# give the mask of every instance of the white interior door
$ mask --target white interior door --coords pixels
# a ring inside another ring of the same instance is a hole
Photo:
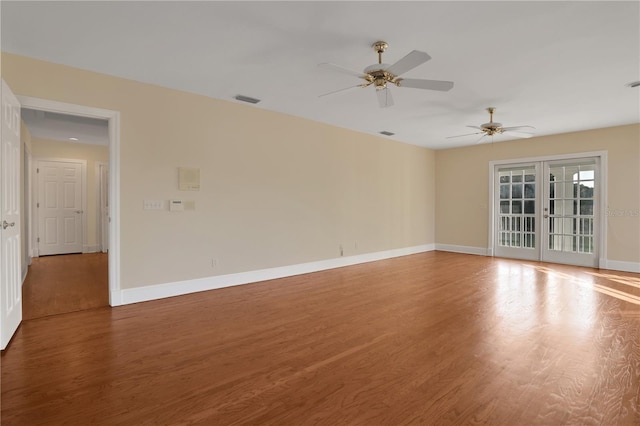
[[[18,327],[22,319],[21,279],[20,192],[20,104],[3,79],[1,85],[1,102],[2,116],[0,148],[1,209],[0,214],[0,330],[0,349],[4,350]]]
[[[48,255],[78,253],[83,253],[83,237],[82,233],[84,212],[82,206],[82,163],[69,161],[50,161],[40,160],[37,167],[38,183],[38,199],[36,207],[38,212],[38,249],[39,255]]]
[[[577,160],[545,162],[544,167],[545,192],[544,219],[545,239],[542,248],[542,261],[592,267],[598,267],[599,225],[599,170],[597,158],[586,158]]]

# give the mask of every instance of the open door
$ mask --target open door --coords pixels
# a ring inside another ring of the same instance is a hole
[[[21,269],[20,204],[20,104],[3,79],[1,85],[1,101],[2,117],[0,143],[0,184],[1,188],[0,227],[0,349],[4,350],[18,327],[22,319]]]

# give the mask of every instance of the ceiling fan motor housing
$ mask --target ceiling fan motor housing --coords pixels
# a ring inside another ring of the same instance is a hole
[[[374,64],[369,66],[364,69],[365,78],[370,76],[371,77],[366,79],[373,83],[376,89],[380,90],[385,88],[387,82],[394,82],[395,76],[385,71],[385,69],[390,65],[386,64]]]
[[[500,124],[501,123],[486,123],[481,126],[483,132],[487,135],[492,136],[495,134],[499,134],[503,133],[503,129]]]

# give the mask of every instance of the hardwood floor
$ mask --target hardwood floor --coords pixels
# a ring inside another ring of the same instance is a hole
[[[337,425],[473,424],[510,425],[636,425],[640,424],[640,275],[601,270],[438,252],[431,252],[293,277],[114,308],[101,308],[25,321],[2,357],[2,425],[70,424],[75,425],[164,425],[168,424]]]
[[[23,319],[28,320],[53,315],[100,307],[109,306],[108,273],[108,255],[104,253],[88,253],[38,257],[33,259],[23,286]]]

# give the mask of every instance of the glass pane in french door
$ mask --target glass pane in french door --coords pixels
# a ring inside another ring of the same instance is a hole
[[[495,245],[496,255],[500,256],[533,259],[538,256],[538,240],[536,235],[537,195],[537,174],[535,165],[497,167],[495,179],[497,187],[495,193],[497,194],[496,217],[497,240]]]
[[[596,159],[582,159],[582,160],[562,163],[556,162],[548,164],[545,168],[545,185],[547,193],[545,209],[546,231],[546,241],[543,253],[544,260],[563,263],[580,264],[587,266],[592,266],[596,264],[596,248],[597,194],[596,182],[597,168]]]

